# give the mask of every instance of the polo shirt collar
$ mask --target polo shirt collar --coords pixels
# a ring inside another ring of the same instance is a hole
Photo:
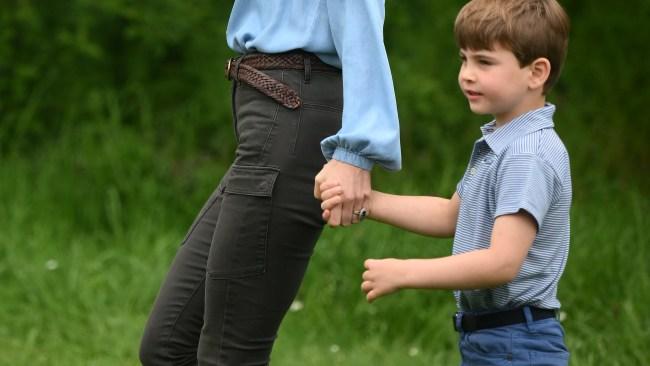
[[[496,126],[496,119],[482,126],[481,129],[483,135],[483,139],[494,153],[498,155],[513,141],[518,138],[539,130],[547,128],[554,128],[552,117],[555,111],[555,105],[547,103],[542,107],[522,114],[506,124],[498,128]]]

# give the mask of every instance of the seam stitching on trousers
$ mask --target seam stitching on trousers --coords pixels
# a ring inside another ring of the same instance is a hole
[[[204,283],[206,279],[205,275],[198,283],[188,298],[188,300],[179,312],[172,324],[172,326],[168,335],[164,342],[167,352],[169,352],[171,341],[172,336],[176,327],[181,316],[187,308],[190,301],[189,300],[193,298],[202,283]],[[184,245],[198,226],[200,222],[207,214],[219,199],[220,193],[215,196],[213,200],[203,213],[197,220],[195,225],[191,229],[191,231],[187,234],[187,238],[183,242]]]
[[[170,332],[165,342],[169,354],[171,339],[179,319],[186,309],[190,301],[189,300],[193,298],[202,283],[204,283],[206,277],[204,276],[198,283],[188,298],[188,300],[185,304],[181,310],[178,314],[172,325]],[[172,364],[173,366],[173,361]]]
[[[297,120],[294,134],[293,138],[291,151],[291,155],[295,155],[296,146],[298,142],[299,133],[301,125],[302,119],[303,109],[302,106],[299,110],[298,120]],[[302,89],[303,85],[301,82],[299,85],[299,93],[300,97],[303,97],[303,94]]]
[[[183,245],[187,242],[198,226],[200,222],[205,216],[210,209],[211,209],[219,198],[219,197],[222,193],[221,191],[218,195],[217,193],[212,200],[209,205],[205,210],[196,220],[193,224],[183,241],[182,240],[181,245]]]
[[[276,107],[272,121],[271,127],[270,127],[268,132],[262,149],[260,155],[260,159],[263,159],[262,158],[266,152],[271,136],[272,133],[275,128],[277,121],[278,113],[279,115],[280,104],[276,104]]]
[[[321,104],[317,103],[303,103],[301,107],[301,109],[315,110],[322,111],[327,111],[341,113],[343,110],[343,108],[337,105],[332,106],[332,105]]]
[[[226,292],[225,290],[226,296],[226,303],[225,301],[226,306],[223,313],[223,316],[221,324],[222,324],[222,328],[220,332],[221,333],[218,347],[217,354],[218,358],[221,358],[222,350],[223,346],[225,329],[225,322],[226,314],[228,309],[230,297],[229,296],[230,285],[230,281],[226,280]]]

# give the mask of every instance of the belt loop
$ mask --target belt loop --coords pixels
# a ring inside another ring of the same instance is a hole
[[[304,80],[306,84],[310,84],[311,72],[311,59],[309,54],[303,54],[304,68]]]
[[[239,72],[240,64],[246,56],[247,55],[243,55],[235,59],[234,80],[239,81]]]
[[[534,322],[533,316],[531,310],[532,309],[528,306],[524,306],[522,310],[524,314],[524,316],[526,320],[526,325],[529,331],[531,331],[533,330]]]

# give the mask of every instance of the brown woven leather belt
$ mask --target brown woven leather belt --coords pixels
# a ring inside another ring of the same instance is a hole
[[[340,72],[340,70],[323,62],[316,56],[312,54],[303,52],[292,52],[294,53],[271,54],[253,53],[234,58],[229,59],[226,64],[225,74],[228,79],[244,82],[264,94],[270,97],[287,108],[292,109],[298,109],[301,105],[301,99],[295,91],[285,84],[258,70],[285,69],[305,70],[306,80],[307,81],[312,70]]]

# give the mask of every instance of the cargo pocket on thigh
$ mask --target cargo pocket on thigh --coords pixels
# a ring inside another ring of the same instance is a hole
[[[264,272],[266,264],[267,236],[272,206],[272,194],[274,185],[280,169],[272,167],[244,166],[233,165],[228,175],[222,198],[220,215],[215,229],[207,265],[207,272],[209,277],[216,279],[238,278],[257,275]]]

